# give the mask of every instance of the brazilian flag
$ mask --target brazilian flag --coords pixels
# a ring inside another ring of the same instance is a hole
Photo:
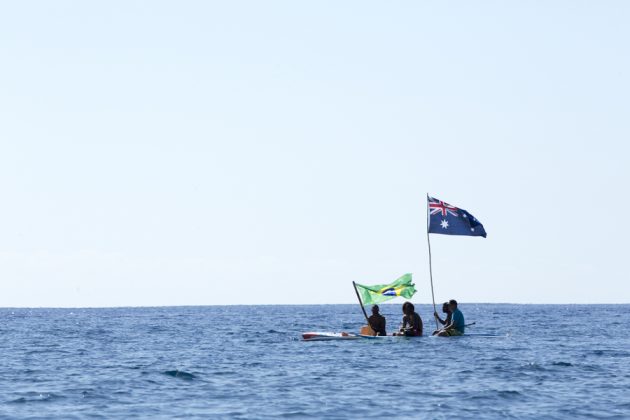
[[[357,291],[360,294],[363,305],[376,304],[401,296],[408,299],[414,295],[416,291],[415,286],[412,282],[412,273],[407,273],[399,278],[391,284],[367,286],[359,284],[356,284]]]

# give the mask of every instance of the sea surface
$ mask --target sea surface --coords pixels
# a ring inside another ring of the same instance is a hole
[[[460,303],[467,322],[477,323],[467,329],[468,337],[305,342],[299,338],[303,331],[357,331],[364,322],[358,305],[269,306],[224,306],[94,309],[0,309],[0,416],[6,418],[193,418],[371,418],[548,418],[630,418],[630,305],[524,305]],[[390,330],[399,326],[402,313],[398,305],[381,305]],[[432,308],[427,305],[416,305],[427,330],[433,330]],[[497,335],[486,337],[471,334]]]

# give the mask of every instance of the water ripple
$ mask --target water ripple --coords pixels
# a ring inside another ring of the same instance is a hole
[[[0,343],[4,379],[0,383],[3,415],[16,418],[127,417],[259,418],[263,417],[368,418],[373,417],[424,418],[517,418],[626,417],[630,409],[626,393],[630,386],[630,339],[623,336],[611,337],[590,324],[591,319],[630,319],[630,306],[566,306],[561,311],[545,305],[461,305],[468,319],[478,322],[470,331],[488,336],[442,339],[430,338],[307,343],[300,340],[300,333],[308,330],[355,331],[365,322],[355,305],[140,308],[62,310],[58,309],[0,309],[3,339]],[[392,327],[400,321],[400,305],[380,307]],[[432,307],[416,305],[425,322],[431,319]]]
[[[170,370],[168,371],[164,371],[163,374],[173,377],[186,380],[192,380],[196,378],[196,376],[190,373],[184,371],[176,370]]]

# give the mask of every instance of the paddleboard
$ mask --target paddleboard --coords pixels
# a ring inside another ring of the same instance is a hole
[[[386,339],[406,339],[421,338],[423,337],[403,336],[395,336],[391,335],[385,336],[375,336],[341,332],[342,333],[328,332],[307,332],[302,334],[303,341],[323,341],[367,339],[371,340]],[[506,337],[506,335],[472,333],[470,334],[466,334],[462,336],[446,337],[441,337],[429,335],[423,336],[429,338],[452,338],[475,337],[484,337],[491,338]]]
[[[344,340],[369,339],[378,339],[415,338],[417,337],[395,336],[390,335],[386,336],[375,336],[358,334],[342,332],[341,333],[327,332],[307,332],[302,334],[303,341],[321,341]]]
[[[361,339],[362,337],[358,335],[350,333],[340,332],[342,333],[324,332],[306,332],[302,334],[303,341],[321,341],[344,340],[352,340]]]

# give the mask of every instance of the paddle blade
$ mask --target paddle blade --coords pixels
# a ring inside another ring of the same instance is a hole
[[[360,330],[360,335],[365,335],[376,336],[376,332],[368,325],[364,325]]]

